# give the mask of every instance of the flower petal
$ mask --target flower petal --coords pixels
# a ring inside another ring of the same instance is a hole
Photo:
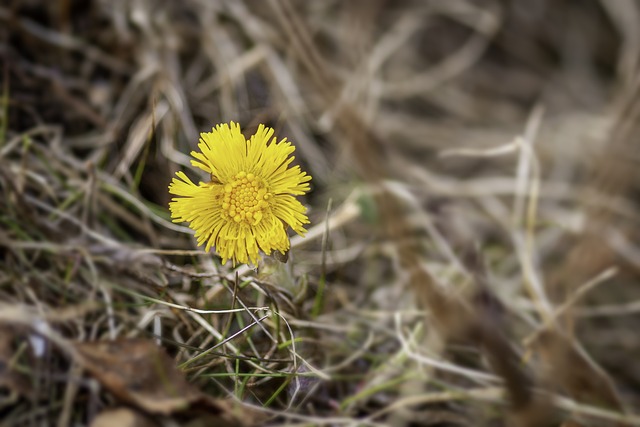
[[[286,229],[290,227],[301,236],[306,232],[303,226],[309,223],[305,207],[293,196],[302,195],[309,191],[311,178],[297,166],[289,167],[295,158],[291,155],[296,148],[284,138],[278,143],[273,136],[274,130],[261,124],[254,135],[248,140],[242,135],[239,125],[233,122],[215,126],[211,132],[202,133],[198,146],[200,150],[192,152],[192,165],[211,175],[212,182],[195,184],[182,172],[178,172],[169,187],[169,192],[175,196],[169,204],[173,221],[178,222],[186,221],[195,232],[198,245],[204,245],[207,251],[215,247],[223,262],[258,264],[260,250],[269,255],[272,251],[287,252],[291,246]]]

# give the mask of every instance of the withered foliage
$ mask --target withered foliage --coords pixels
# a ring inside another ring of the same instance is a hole
[[[640,425],[639,265],[640,6],[632,1],[390,0],[185,0],[10,0],[0,4],[0,419],[4,425],[414,425],[561,426]],[[187,228],[169,221],[167,184],[178,169],[205,181],[189,164],[188,153],[196,147],[199,133],[234,119],[250,134],[263,122],[296,144],[297,161],[315,178],[306,201],[312,223],[306,239],[294,238],[286,265],[267,257],[259,269],[222,267],[217,258],[196,248]]]

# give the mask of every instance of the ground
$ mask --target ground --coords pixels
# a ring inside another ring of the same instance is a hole
[[[178,425],[565,426],[640,425],[639,240],[640,5],[632,1],[532,2],[521,0],[446,1],[160,0],[10,0],[0,5],[0,422],[8,426],[171,426]],[[294,164],[312,176],[310,192],[298,196],[310,221],[304,238],[291,231],[288,258],[262,255],[258,265],[223,263],[216,250],[198,246],[188,222],[171,222],[169,184],[180,170],[196,183],[213,178],[190,163],[201,133],[233,120],[249,138],[263,123],[296,147]]]

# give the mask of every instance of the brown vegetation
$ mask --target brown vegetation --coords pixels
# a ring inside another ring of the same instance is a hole
[[[8,0],[0,6],[0,425],[69,425],[246,425],[533,426],[640,425],[640,303],[639,270],[640,6],[633,1],[407,0],[246,0],[90,0]],[[262,122],[296,144],[297,162],[313,176],[313,188],[305,201],[312,224],[306,238],[293,237],[288,264],[266,258],[259,268],[222,266],[218,258],[197,248],[187,226],[170,222],[167,186],[177,169],[202,179],[188,162],[200,132],[233,119],[250,134]]]

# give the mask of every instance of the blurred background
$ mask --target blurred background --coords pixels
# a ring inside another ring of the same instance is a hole
[[[640,133],[640,4],[633,0],[345,0],[184,0],[5,0],[0,8],[0,386],[7,397],[0,404],[0,416],[10,425],[281,425],[639,425],[640,379],[639,195]],[[201,133],[227,121],[239,122],[248,137],[262,122],[296,145],[296,162],[313,177],[311,192],[304,199],[311,222],[307,238],[294,237],[288,264],[268,259],[257,269],[221,265],[215,254],[200,251],[185,224],[170,223],[168,185],[177,170],[206,181],[189,163]],[[167,392],[162,376],[174,378],[179,392]]]

